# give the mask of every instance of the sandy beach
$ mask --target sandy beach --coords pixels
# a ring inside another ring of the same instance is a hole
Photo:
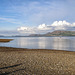
[[[16,48],[4,47],[0,47],[0,75],[75,75],[75,52],[65,51],[53,50],[37,49],[26,49]]]

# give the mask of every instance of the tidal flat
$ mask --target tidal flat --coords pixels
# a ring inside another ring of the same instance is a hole
[[[0,75],[75,75],[75,52],[67,51],[59,50],[55,50],[39,49],[28,49],[18,48],[4,47],[0,47]]]

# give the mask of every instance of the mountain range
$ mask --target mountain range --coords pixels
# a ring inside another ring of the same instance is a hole
[[[75,36],[75,31],[67,31],[59,30],[55,30],[57,31],[50,32],[43,34],[31,34],[27,36],[25,35],[16,35],[10,36],[0,35],[0,37],[37,37],[50,36]]]
[[[45,34],[31,34],[28,36],[36,36],[34,37],[38,36],[36,37],[41,36],[75,36],[75,31],[69,31],[57,30],[58,31],[49,32]]]

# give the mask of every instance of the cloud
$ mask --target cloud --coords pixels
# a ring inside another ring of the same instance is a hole
[[[19,27],[17,30],[22,33],[45,33],[56,30],[74,30],[75,28],[75,23],[72,23],[72,24],[64,20],[65,21],[54,21],[51,25],[41,24],[36,27]]]
[[[28,27],[21,27],[17,29],[19,31],[28,30]]]
[[[50,26],[69,26],[71,24],[69,22],[63,21],[57,21],[53,22],[54,23]]]
[[[34,30],[37,30],[33,27],[21,27],[17,28],[17,31],[21,33],[26,33],[30,34],[31,33],[35,33],[36,31]]]
[[[54,21],[57,20],[61,20],[65,19],[69,21],[72,21],[72,23],[75,19],[74,20],[75,16],[74,13],[75,13],[74,9],[75,11],[75,4],[74,3],[74,6],[71,4],[75,2],[74,0],[70,1],[72,0],[64,0],[66,1],[62,0],[29,0],[31,1],[27,0],[21,0],[23,1],[19,0],[15,0],[17,1],[12,0],[10,1],[3,2],[7,5],[6,10],[2,10],[4,9],[0,10],[2,11],[6,14],[3,15],[7,16],[11,16],[11,15],[16,17],[14,18],[16,18],[20,21],[28,25],[34,25],[32,24],[37,25],[44,23],[45,21],[46,24],[50,24]],[[11,23],[16,23],[14,21]],[[5,6],[0,6],[3,7]]]
[[[64,17],[65,17],[66,13],[65,5],[61,2],[60,4],[60,1],[58,2],[54,0],[50,1],[49,0],[47,1],[28,1],[28,2],[27,4],[25,0],[24,2],[22,1],[19,3],[15,2],[17,3],[12,3],[12,5],[13,6],[9,7],[8,12],[13,13],[11,12],[19,14],[16,16],[19,17],[19,18],[22,22],[27,21],[25,22],[31,23],[37,25],[35,24],[40,24],[44,23],[44,22],[49,24],[50,22],[49,23],[50,19],[52,23],[52,21],[57,20],[58,20]],[[23,19],[20,19],[21,18]]]
[[[0,20],[11,23],[15,24],[19,24],[20,25],[21,24],[22,25],[24,24],[16,19],[10,18],[8,18],[0,17]]]
[[[3,35],[25,35],[34,34],[38,34],[50,32],[56,30],[75,30],[75,22],[73,23],[72,24],[66,21],[55,21],[50,25],[48,25],[44,23],[39,25],[35,27],[22,26],[17,28],[17,30],[11,31],[0,31],[0,34]]]
[[[75,27],[75,22],[71,24],[70,23],[70,27]]]
[[[50,25],[55,29],[53,30],[70,30],[74,29],[75,25],[75,23],[72,23],[72,24],[64,20],[65,21],[58,21],[52,22],[54,23]]]
[[[69,22],[63,21],[54,21],[56,22],[52,22],[54,23],[50,25],[55,29],[53,30],[67,30],[65,29],[71,25]]]
[[[38,27],[21,27],[17,28],[17,31],[21,33],[26,33],[30,34],[33,33],[31,34],[38,33],[45,33],[45,31],[48,31],[52,29],[47,25],[45,24],[40,24],[42,25],[38,25]]]
[[[39,31],[40,30],[51,30],[51,27],[50,26],[45,24],[42,24],[37,27]]]

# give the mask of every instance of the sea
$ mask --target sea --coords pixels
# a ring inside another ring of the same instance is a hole
[[[35,49],[47,49],[60,50],[73,51],[75,51],[75,37],[73,36],[70,36],[66,37],[0,37],[0,39],[15,39],[9,42],[5,43],[0,42],[0,47],[9,47],[22,48]]]

